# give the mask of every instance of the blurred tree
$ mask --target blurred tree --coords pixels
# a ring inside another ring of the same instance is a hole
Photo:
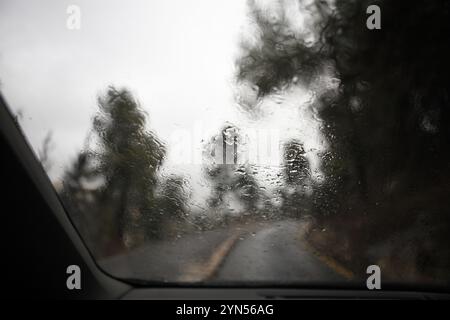
[[[300,81],[307,86],[328,67],[340,82],[338,95],[331,94],[326,90],[322,90],[317,103],[323,106],[320,114],[325,123],[323,129],[329,141],[330,148],[324,158],[325,173],[342,194],[359,195],[351,198],[361,203],[372,203],[379,200],[388,185],[400,190],[412,187],[418,179],[431,182],[444,170],[448,173],[449,167],[447,159],[450,142],[450,119],[448,91],[450,63],[448,57],[449,47],[445,36],[450,34],[449,5],[446,1],[419,1],[411,3],[380,1],[360,1],[338,0],[332,5],[322,1],[312,2],[304,16],[311,16],[310,33],[316,35],[316,40],[309,43],[293,27],[286,13],[292,14],[293,6],[288,7],[289,1],[275,1],[277,10],[273,13],[263,9],[256,1],[249,1],[250,16],[256,27],[256,41],[242,41],[242,54],[236,62],[238,81],[249,81],[257,86],[260,98],[284,86]],[[382,21],[382,30],[370,30],[366,28],[367,8],[372,3],[381,7]]]
[[[317,73],[325,57],[318,47],[313,46],[300,34],[294,31],[287,16],[286,1],[273,1],[272,11],[260,6],[260,2],[253,0],[248,0],[249,17],[256,27],[255,38],[241,41],[241,53],[237,61],[237,81],[249,81],[257,87],[258,96],[262,97],[293,81],[296,76],[300,74],[302,80],[308,83]],[[310,5],[317,9],[306,14],[320,16],[324,14],[322,6],[314,3]],[[317,27],[314,22],[312,28]]]
[[[52,140],[53,134],[52,136],[52,131],[49,131],[45,137],[43,141],[41,149],[38,152],[38,157],[40,162],[43,167],[47,172],[50,171],[50,170],[52,166],[52,162],[50,157],[50,153],[53,147]]]
[[[65,172],[63,178],[63,187],[60,191],[60,196],[62,201],[67,208],[71,219],[91,250],[97,255],[104,255],[113,230],[111,231],[112,221],[108,221],[108,216],[99,211],[97,200],[98,196],[98,192],[96,188],[92,187],[92,183],[95,179],[96,173],[92,160],[93,154],[89,152],[80,152],[75,160]]]
[[[193,224],[188,211],[188,199],[190,198],[190,194],[186,185],[186,181],[183,177],[175,175],[170,175],[170,176],[162,180],[159,186],[159,191],[156,196],[155,201],[155,207],[157,212],[162,216],[163,220],[170,223],[174,226],[178,227],[176,231],[179,235],[183,230],[181,229],[186,229],[186,223]]]
[[[260,189],[256,179],[252,173],[253,170],[249,164],[238,164],[239,149],[241,148],[239,133],[239,129],[231,125],[225,125],[217,136],[211,139],[205,149],[210,153],[204,156],[209,160],[205,167],[207,176],[212,183],[212,194],[209,200],[209,206],[223,215],[230,203],[225,203],[225,198],[227,194],[238,200],[243,207],[243,214],[248,215],[256,213],[257,206],[260,200]],[[226,139],[230,140],[227,143]]]
[[[450,204],[446,195],[450,190],[450,76],[450,46],[448,41],[450,34],[450,2],[443,0],[432,1],[344,0],[312,2],[303,16],[313,16],[309,28],[315,39],[308,44],[296,30],[288,31],[293,26],[288,17],[301,7],[289,6],[290,1],[275,1],[278,8],[273,18],[257,1],[250,1],[250,13],[257,31],[251,41],[243,41],[241,57],[236,61],[239,81],[247,81],[257,86],[260,99],[281,87],[299,83],[307,87],[322,75],[334,77],[339,84],[337,90],[317,87],[318,101],[323,128],[329,147],[322,155],[323,182],[316,184],[312,200],[323,215],[351,214],[340,223],[338,218],[328,221],[343,228],[337,234],[349,236],[353,255],[360,251],[356,246],[413,228],[416,234],[433,233],[434,248],[446,252],[445,258],[433,260],[437,265],[450,260],[450,253],[441,244],[449,241],[445,231],[450,225]],[[370,30],[366,27],[367,7],[374,4],[381,8],[381,30]],[[418,228],[414,222],[418,217],[415,212],[427,211],[427,224],[437,226],[431,231]],[[307,1],[296,1],[300,5]],[[373,230],[384,230],[377,233]]]
[[[165,147],[154,134],[146,130],[145,115],[128,90],[124,89],[119,90],[110,86],[105,96],[99,98],[99,111],[94,120],[94,130],[99,140],[98,146],[99,150],[96,159],[98,163],[97,170],[104,180],[104,185],[100,196],[102,204],[110,209],[115,217],[114,222],[117,227],[117,236],[123,239],[126,231],[135,236],[141,231],[144,231],[144,237],[152,237],[157,236],[160,216],[153,212],[154,189],[157,181],[156,172],[161,165],[165,155]],[[146,226],[146,230],[142,230],[142,226]]]
[[[294,140],[290,141],[284,145],[284,173],[287,184],[291,186],[304,184],[310,176],[310,172],[308,160],[305,156],[305,152],[303,146],[300,142]]]
[[[308,160],[305,156],[305,152],[302,144],[296,140],[292,140],[284,144],[284,185],[281,190],[281,194],[283,199],[282,211],[283,215],[292,216],[298,218],[308,210],[310,201],[307,197],[306,190],[309,186],[311,182],[310,177],[310,169]]]
[[[99,111],[93,121],[93,131],[96,144],[93,150],[81,153],[73,165],[65,172],[63,193],[68,204],[76,213],[80,224],[87,225],[95,221],[96,230],[88,230],[93,241],[104,244],[103,251],[109,251],[108,246],[136,246],[146,239],[160,236],[159,225],[161,221],[156,205],[154,191],[157,181],[157,171],[161,165],[165,155],[165,147],[154,134],[146,129],[145,115],[128,90],[109,87],[105,95],[98,99]],[[102,234],[102,241],[98,240],[97,232]]]
[[[258,205],[261,199],[260,189],[259,185],[256,180],[252,173],[251,169],[249,165],[241,165],[235,170],[234,174],[235,178],[233,180],[232,190],[236,195],[237,198],[241,201],[244,206],[245,210],[245,214],[249,215],[253,215],[257,213]]]
[[[204,170],[208,179],[211,183],[212,194],[208,201],[209,207],[221,216],[225,211],[224,197],[232,189],[234,182],[234,171],[237,166],[226,159],[230,157],[228,153],[231,146],[227,144],[227,132],[233,132],[233,134],[238,131],[237,128],[229,124],[225,124],[222,128],[219,133],[208,141],[204,148],[204,154],[203,154],[205,162]]]

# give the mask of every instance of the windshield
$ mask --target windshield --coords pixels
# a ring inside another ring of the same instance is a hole
[[[101,268],[116,277],[150,283],[310,285],[319,283],[334,286],[366,283],[373,270],[380,272],[382,281],[418,287],[430,285],[448,287],[450,280],[450,113],[449,105],[450,7],[446,1],[414,1],[405,6],[398,1],[302,0],[266,0],[78,1],[72,5],[59,1],[13,1],[0,2],[0,89],[81,236]]]

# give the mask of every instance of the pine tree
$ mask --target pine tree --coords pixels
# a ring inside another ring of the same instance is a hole
[[[96,254],[102,256],[112,253],[125,246],[137,246],[147,239],[160,236],[161,217],[158,213],[154,192],[157,182],[157,172],[163,161],[165,154],[165,147],[154,134],[146,129],[146,115],[128,90],[109,87],[105,95],[98,99],[99,110],[93,120],[93,129],[95,145],[80,153],[70,168],[64,173],[62,199],[84,239]]]
[[[104,179],[104,186],[100,195],[102,204],[110,209],[114,217],[114,222],[117,227],[117,236],[124,240],[127,232],[137,237],[140,232],[144,232],[144,238],[157,236],[159,219],[154,209],[154,191],[157,181],[156,173],[164,158],[166,148],[152,132],[147,131],[145,114],[140,108],[138,103],[126,89],[118,90],[111,86],[104,97],[99,98],[99,111],[94,120],[94,128],[99,140],[99,150],[97,154],[98,172]]]

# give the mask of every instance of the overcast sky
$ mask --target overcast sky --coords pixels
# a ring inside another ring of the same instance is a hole
[[[315,94],[299,86],[284,92],[281,102],[270,98],[261,103],[265,116],[256,120],[245,115],[236,104],[236,92],[243,94],[245,99],[253,99],[250,88],[236,88],[234,62],[238,52],[240,38],[252,31],[247,17],[245,0],[162,0],[158,1],[138,0],[129,1],[95,0],[60,1],[42,0],[1,0],[0,5],[0,73],[1,89],[12,110],[24,114],[21,123],[28,138],[34,148],[38,149],[49,131],[53,131],[54,149],[51,155],[54,165],[50,175],[55,180],[80,150],[91,125],[91,119],[97,109],[96,97],[111,84],[129,88],[149,115],[149,126],[170,148],[165,170],[169,169],[174,160],[170,144],[175,132],[192,132],[201,127],[204,132],[192,141],[193,147],[200,152],[202,139],[207,139],[226,122],[231,122],[244,130],[248,128],[281,130],[282,139],[297,138],[303,141],[307,150],[312,150],[313,167],[318,165],[314,158],[316,152],[326,148],[319,131],[320,121],[312,115],[307,107]],[[81,10],[81,30],[69,30],[66,26],[68,5],[78,5]],[[298,15],[292,19],[296,24],[295,28],[302,30],[305,16]],[[271,9],[271,1],[261,0],[261,5]],[[189,173],[196,176],[198,168]]]

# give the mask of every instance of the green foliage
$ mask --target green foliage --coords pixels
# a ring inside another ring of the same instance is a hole
[[[280,88],[299,83],[307,87],[326,69],[340,81],[337,91],[320,88],[318,102],[323,129],[329,148],[322,156],[321,167],[325,180],[315,185],[312,200],[314,211],[322,217],[321,223],[329,224],[339,236],[350,244],[351,256],[362,258],[374,239],[380,241],[395,236],[401,239],[409,234],[421,239],[429,239],[427,246],[419,244],[410,250],[421,254],[409,254],[402,263],[414,267],[421,256],[430,256],[428,266],[420,270],[448,270],[450,255],[447,250],[438,250],[442,255],[438,257],[433,254],[433,248],[440,248],[449,241],[447,229],[450,225],[450,202],[444,195],[450,192],[450,76],[450,2],[444,1],[336,0],[331,10],[323,10],[324,1],[311,2],[309,15],[320,17],[311,27],[313,33],[319,36],[317,42],[308,45],[288,32],[289,24],[283,13],[272,19],[251,0],[250,12],[258,31],[255,42],[243,42],[243,55],[236,61],[239,80],[249,82],[258,88],[260,99]],[[367,6],[377,4],[381,9],[381,30],[366,29]],[[403,249],[405,240],[398,240],[397,249],[391,253],[394,257]],[[427,224],[415,224],[419,212],[426,216]],[[277,1],[278,6],[284,9],[287,2]]]
[[[145,115],[128,90],[120,90],[110,87],[105,96],[99,99],[99,112],[94,120],[94,129],[99,139],[97,158],[98,162],[97,172],[104,178],[105,183],[102,189],[103,203],[107,206],[115,207],[120,237],[127,228],[131,232],[144,225],[148,225],[145,235],[156,234],[158,219],[157,215],[152,214],[152,208],[154,197],[153,193],[156,183],[156,173],[162,163],[165,153],[165,148],[152,132],[147,131],[145,125]]]
[[[93,121],[95,147],[91,150],[81,153],[71,168],[67,170],[64,180],[64,202],[69,206],[82,233],[86,232],[86,238],[91,240],[97,250],[104,254],[113,247],[138,245],[147,239],[160,236],[161,215],[157,212],[154,190],[157,182],[157,172],[163,161],[165,154],[165,147],[153,133],[146,129],[146,116],[128,90],[110,87],[104,96],[98,99],[99,110]]]
[[[241,46],[242,56],[236,61],[237,69],[237,79],[241,81],[246,80],[256,85],[260,97],[273,92],[275,88],[291,82],[294,76],[301,74],[303,80],[308,81],[312,79],[324,57],[317,47],[311,46],[302,39],[297,37],[291,30],[284,12],[280,11],[280,14],[273,16],[262,10],[258,7],[255,1],[248,1],[250,17],[257,27],[258,43],[255,45],[246,41],[241,42]],[[281,7],[283,2],[277,1]]]
[[[400,1],[359,1],[337,0],[334,9],[325,10],[322,2],[312,3],[308,13],[316,22],[311,26],[311,31],[319,36],[318,41],[308,44],[291,30],[283,2],[276,2],[281,8],[275,18],[258,7],[254,1],[250,1],[250,15],[257,28],[257,43],[242,42],[243,55],[236,61],[239,80],[249,81],[258,87],[260,98],[287,84],[292,84],[295,78],[301,79],[306,86],[328,66],[332,66],[333,71],[340,80],[338,94],[334,95],[324,90],[318,101],[321,106],[321,117],[324,121],[323,131],[330,143],[329,154],[322,159],[325,173],[329,178],[340,176],[335,181],[335,187],[347,192],[358,192],[361,203],[380,198],[386,185],[401,177],[401,183],[395,183],[398,189],[408,188],[419,179],[430,184],[441,169],[449,173],[448,152],[450,141],[449,80],[450,62],[448,58],[449,48],[447,39],[450,34],[449,5],[446,1],[417,1],[413,3]],[[380,5],[382,14],[382,30],[368,30],[365,25],[367,16],[366,9],[371,4]],[[422,170],[438,166],[440,170]]]

